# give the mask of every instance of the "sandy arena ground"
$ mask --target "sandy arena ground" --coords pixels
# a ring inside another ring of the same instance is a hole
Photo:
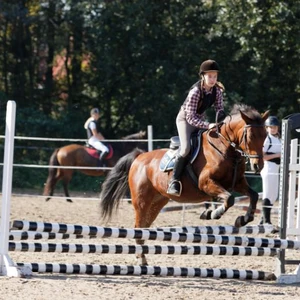
[[[24,299],[37,300],[53,299],[58,300],[70,299],[74,300],[91,299],[142,299],[170,299],[174,300],[185,299],[216,299],[220,300],[249,299],[271,300],[288,299],[300,299],[300,284],[288,285],[281,285],[273,281],[249,281],[226,279],[189,278],[144,276],[109,276],[38,274],[34,273],[32,278],[14,278],[0,277],[0,299],[20,300]],[[121,204],[118,212],[108,224],[101,223],[99,201],[93,200],[81,200],[75,199],[73,203],[69,203],[61,199],[52,199],[46,203],[43,197],[27,196],[12,196],[11,220],[23,220],[53,222],[73,224],[132,228],[134,223],[134,215],[132,206],[126,202]],[[147,255],[149,265],[212,268],[249,269],[274,272],[277,259],[271,257],[213,256],[195,256]],[[10,252],[11,258],[16,262],[46,262],[129,265],[135,265],[135,259],[134,255],[46,253]],[[183,225],[187,226],[206,225],[232,225],[236,217],[245,213],[240,207],[231,209],[218,221],[205,221],[199,220],[199,213],[202,209],[185,210]],[[153,226],[178,226],[182,225],[183,216],[181,211],[161,213]],[[131,239],[104,239],[68,240],[72,243],[107,244],[136,244]],[[299,258],[299,251],[287,251],[288,257]],[[162,244],[171,245],[176,243],[168,242],[157,242],[153,241],[146,244]],[[277,214],[272,214],[273,223],[277,225]],[[253,225],[258,224],[259,215],[257,215]],[[64,243],[68,241],[61,240],[56,242]],[[269,237],[277,237],[270,233]],[[289,272],[296,268],[292,266]],[[36,242],[48,242],[40,240]],[[92,197],[97,197],[96,193]]]

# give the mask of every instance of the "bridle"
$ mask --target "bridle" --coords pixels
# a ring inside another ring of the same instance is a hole
[[[234,163],[234,170],[232,184],[231,190],[234,190],[235,182],[236,184],[238,166],[242,161],[241,157],[242,158],[246,158],[248,160],[252,158],[262,158],[262,155],[253,155],[249,153],[248,145],[247,140],[247,130],[252,127],[264,127],[264,125],[254,124],[248,124],[244,126],[243,133],[240,143],[238,145],[232,141],[231,141],[229,136],[227,132],[227,137],[226,137],[220,133],[219,128],[225,123],[221,122],[223,123],[216,124],[216,131],[217,135],[226,141],[230,146],[234,148],[234,150],[240,154],[240,159],[235,158]],[[222,156],[227,159],[230,158],[223,153],[211,142],[209,138],[207,139],[210,145]],[[242,143],[244,143],[245,147],[245,148],[247,152],[243,151],[241,148]]]
[[[253,155],[249,153],[249,150],[247,140],[247,129],[253,127],[264,127],[264,125],[256,124],[248,124],[244,126],[243,133],[241,140],[239,144],[237,144],[230,140],[230,138],[227,133],[227,137],[221,134],[219,130],[223,123],[221,123],[216,125],[216,131],[217,135],[226,141],[232,147],[233,147],[236,152],[240,153],[241,156],[246,158],[249,159],[254,158],[258,158],[258,159],[262,158],[262,155]],[[226,156],[211,142],[208,138],[208,142],[223,156]],[[241,146],[244,142],[245,147],[245,151],[241,150]]]

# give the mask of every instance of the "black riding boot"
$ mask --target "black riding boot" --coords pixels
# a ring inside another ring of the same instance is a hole
[[[262,212],[262,217],[261,224],[272,224],[271,221],[271,207],[272,205],[269,199],[268,198],[264,198],[262,204],[263,205]],[[267,206],[269,207],[264,207]]]
[[[107,152],[102,152],[99,158],[100,164],[101,165],[103,165],[105,160],[109,153]]]
[[[173,174],[168,187],[167,193],[170,195],[176,196],[180,196],[182,191],[182,184],[180,180],[184,169],[186,164],[186,157],[181,157],[183,156],[178,155],[175,160],[174,168],[173,170]]]

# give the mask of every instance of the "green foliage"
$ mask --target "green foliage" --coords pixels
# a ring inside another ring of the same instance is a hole
[[[299,110],[299,84],[294,80],[300,76],[299,70],[300,60],[299,54],[300,48],[299,32],[300,28],[299,16],[300,18],[300,3],[298,0],[289,2],[285,1],[274,1],[270,0],[258,1],[242,1],[238,6],[236,1],[222,1],[216,1],[220,7],[220,12],[218,15],[218,21],[214,28],[217,35],[221,34],[234,39],[240,45],[240,49],[234,53],[230,63],[237,61],[238,72],[242,79],[245,80],[247,93],[245,95],[244,101],[251,104],[260,110],[270,109],[273,114],[277,114],[280,118]],[[251,71],[250,77],[242,77],[247,73],[247,69]],[[240,64],[246,57],[246,64]],[[239,93],[244,93],[238,89]]]
[[[77,0],[14,0],[1,0],[0,5],[0,117],[4,120],[6,100],[12,99],[17,102],[17,115],[16,134],[27,136],[85,138],[83,125],[92,107],[97,106],[103,111],[100,128],[106,138],[119,137],[140,130],[146,130],[147,125],[153,124],[155,138],[167,138],[176,133],[175,118],[190,86],[198,80],[199,63],[208,58],[216,59],[221,66],[220,80],[226,87],[225,100],[226,111],[229,111],[233,104],[242,102],[253,106],[262,112],[268,109],[280,118],[299,110],[300,44],[299,36],[300,26],[300,1],[266,0],[259,1],[213,0],[206,1],[192,0],[131,1]],[[38,163],[47,162],[52,151],[62,143],[23,141],[17,143],[16,160]],[[24,171],[15,174],[29,178],[30,176]],[[214,113],[209,111],[208,119],[214,121]],[[4,133],[4,121],[0,125],[0,131]],[[28,150],[37,146],[37,151]]]

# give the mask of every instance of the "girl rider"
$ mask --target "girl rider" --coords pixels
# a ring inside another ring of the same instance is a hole
[[[185,167],[190,150],[190,138],[192,133],[202,128],[208,129],[209,127],[213,127],[214,124],[209,124],[206,120],[205,111],[213,105],[218,116],[218,122],[223,120],[225,117],[223,102],[223,95],[224,87],[218,80],[219,66],[215,60],[206,60],[201,64],[199,73],[200,79],[196,84],[194,84],[189,92],[187,97],[181,107],[176,119],[176,124],[180,141],[180,148],[176,158],[175,159],[173,174],[169,183],[167,194],[180,197],[182,191],[181,176]]]

